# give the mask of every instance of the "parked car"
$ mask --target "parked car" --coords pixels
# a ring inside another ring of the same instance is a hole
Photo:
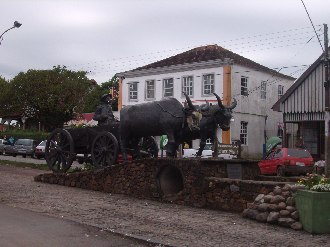
[[[11,154],[15,157],[17,155],[21,155],[24,157],[26,157],[28,155],[32,157],[34,157],[35,151],[37,145],[37,141],[32,139],[19,139],[14,143],[13,154]]]
[[[43,141],[41,142],[36,146],[35,151],[35,157],[39,159],[42,158],[46,157],[45,156],[45,151],[46,141]]]
[[[212,152],[213,154],[212,145],[210,144],[206,144],[202,153],[201,159],[202,158],[211,158],[213,157]],[[196,149],[183,149],[183,153],[182,156],[183,158],[196,157],[196,154],[198,150],[198,148]],[[232,159],[233,157],[233,155],[229,154],[219,154],[218,157],[221,158],[228,159]]]
[[[4,148],[6,140],[2,139],[0,139],[0,154],[4,154]]]
[[[311,173],[313,170],[314,161],[310,153],[306,149],[292,148],[274,148],[266,157],[266,158],[258,163],[261,173],[265,175],[267,174],[271,175],[275,174],[278,176],[283,176],[286,174],[294,174],[298,175],[302,174]]]
[[[4,141],[3,144],[4,144],[3,147],[2,154],[9,155],[14,155],[15,151],[14,150],[14,145],[7,141]]]

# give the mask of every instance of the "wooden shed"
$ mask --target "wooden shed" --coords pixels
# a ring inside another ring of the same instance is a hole
[[[325,151],[325,132],[324,120],[325,114],[325,90],[324,86],[325,76],[325,70],[323,60],[324,55],[322,54],[295,82],[280,99],[276,102],[272,108],[275,111],[283,112],[284,131],[283,136],[283,145],[286,147],[296,147],[302,145],[307,148],[315,159],[315,160],[324,159]]]

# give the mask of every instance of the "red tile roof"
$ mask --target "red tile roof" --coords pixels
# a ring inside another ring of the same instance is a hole
[[[282,74],[276,71],[266,67],[253,61],[221,47],[217,45],[207,45],[205,46],[201,46],[165,59],[143,66],[131,71],[136,71],[141,70],[162,67],[166,67],[174,65],[185,64],[190,63],[207,61],[221,59],[221,60],[230,59],[236,64],[242,65],[250,68],[254,70],[265,72],[281,77],[288,79],[295,79],[295,78]]]

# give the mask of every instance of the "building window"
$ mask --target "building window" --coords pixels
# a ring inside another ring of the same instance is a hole
[[[145,98],[148,100],[155,99],[155,80],[147,80],[145,84]]]
[[[261,99],[266,99],[266,81],[262,81],[261,84],[260,91],[261,95]]]
[[[173,96],[174,92],[174,89],[173,78],[168,78],[170,79],[164,79],[163,82],[163,97],[168,97]]]
[[[138,99],[138,82],[131,82],[133,83],[129,83],[129,101],[137,101]]]
[[[188,96],[192,97],[193,95],[193,76],[185,76],[187,77],[182,77],[182,91],[186,93]]]
[[[242,76],[241,77],[241,95],[246,96],[248,96],[248,77]]]
[[[280,85],[278,85],[278,99],[279,99],[283,96],[284,92],[284,86]]]
[[[214,74],[206,74],[208,75],[203,75],[203,95],[209,95],[213,93],[214,93]]]
[[[243,122],[242,120],[241,124],[240,133],[240,140],[242,145],[247,145],[247,128],[248,124],[247,122]]]

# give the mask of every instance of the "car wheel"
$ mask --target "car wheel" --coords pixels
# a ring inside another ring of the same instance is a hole
[[[283,167],[281,166],[280,165],[277,169],[277,176],[282,176],[280,177],[285,176],[285,172]]]
[[[16,154],[11,155],[14,157],[16,157]]]
[[[27,158],[26,157],[25,153],[24,155],[22,155],[23,158]]]
[[[84,158],[80,158],[80,156],[77,160],[79,164],[83,164],[84,162]]]

